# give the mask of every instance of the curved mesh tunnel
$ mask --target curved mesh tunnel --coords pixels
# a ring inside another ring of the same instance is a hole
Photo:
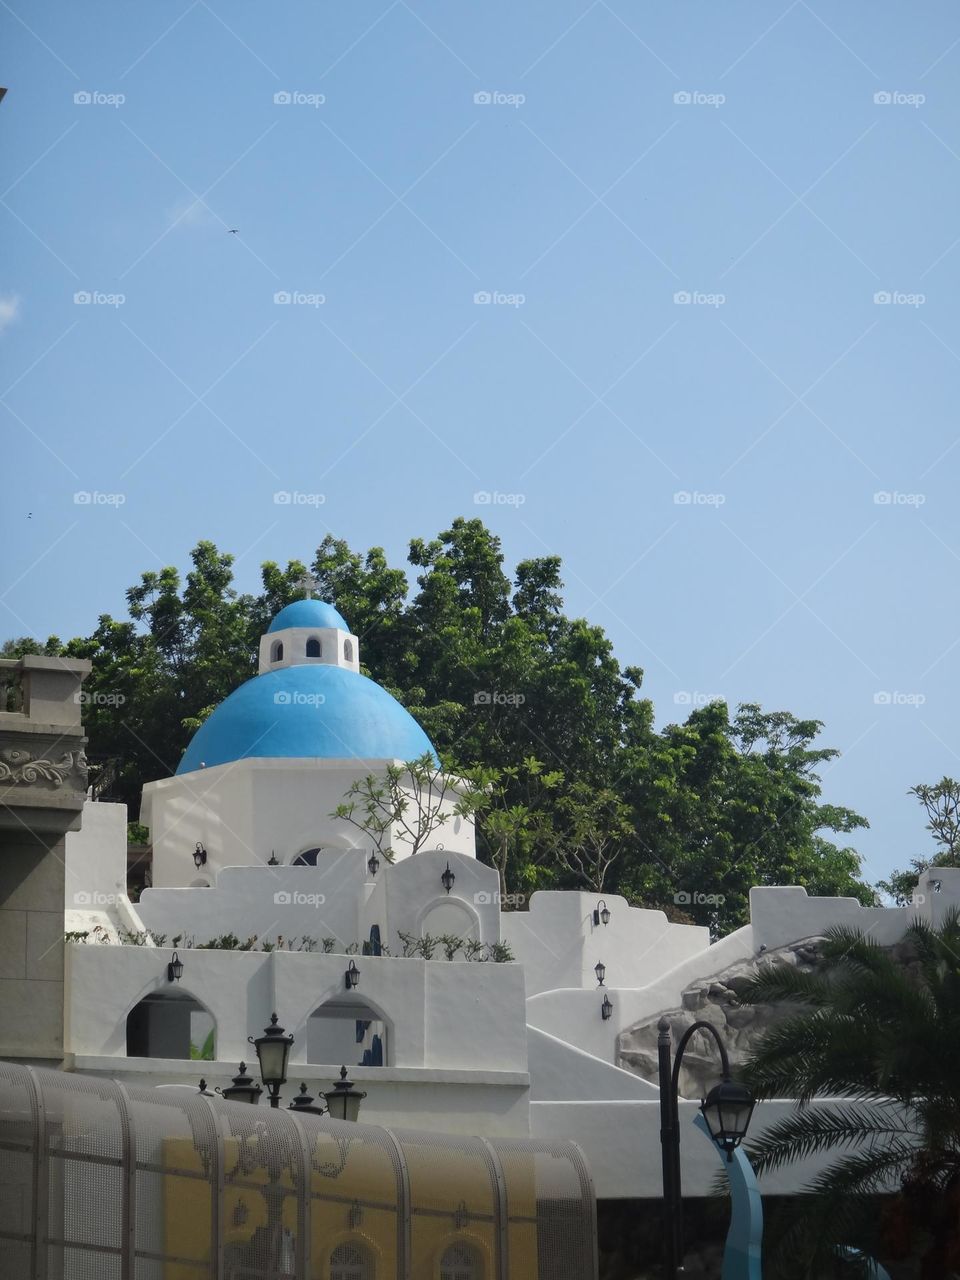
[[[204,1097],[197,1091],[135,1087],[111,1080],[0,1063],[0,1272],[9,1280],[509,1280],[596,1280],[595,1203],[586,1162],[574,1144],[518,1139],[483,1139],[353,1124]]]

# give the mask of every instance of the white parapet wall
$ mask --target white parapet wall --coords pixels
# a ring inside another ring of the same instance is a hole
[[[623,897],[571,891],[539,891],[531,897],[528,911],[503,912],[500,931],[516,957],[525,966],[528,996],[561,988],[591,989],[597,986],[595,967],[599,960],[606,966],[607,981],[623,987],[642,987],[691,956],[701,954],[710,946],[707,928],[671,923],[662,911],[631,907]],[[594,922],[594,913],[603,902],[609,912],[609,923]]]

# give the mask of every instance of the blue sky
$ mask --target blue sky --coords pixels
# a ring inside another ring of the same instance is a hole
[[[960,11],[945,3],[673,3],[561,0],[453,5],[433,0],[274,5],[175,0],[159,6],[12,2],[2,7],[7,51],[0,341],[5,356],[2,635],[87,634],[101,612],[124,615],[124,592],[144,569],[180,565],[200,537],[236,554],[238,586],[253,590],[262,559],[308,558],[327,531],[402,562],[410,536],[432,536],[458,515],[482,515],[501,536],[509,560],[556,552],[564,560],[568,609],[607,628],[622,662],[642,665],[662,724],[711,694],[825,720],[824,742],[844,753],[825,773],[827,797],[865,812],[873,827],[858,840],[872,878],[932,848],[908,786],[960,772],[955,671],[960,645],[957,510],[960,228],[958,224]],[[323,496],[279,504],[275,493]]]

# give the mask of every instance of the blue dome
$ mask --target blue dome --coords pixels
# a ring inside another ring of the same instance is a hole
[[[191,740],[176,771],[177,775],[246,758],[351,758],[412,760],[428,753],[437,756],[429,739],[412,715],[384,689],[366,677],[345,668],[321,663],[286,667],[258,675],[240,686],[212,712]],[[311,599],[286,607],[275,622],[301,606],[318,606],[339,617],[330,606]]]
[[[349,627],[336,609],[329,603],[313,598],[295,601],[283,608],[274,618],[268,628],[268,633],[290,628],[326,628],[349,632]]]

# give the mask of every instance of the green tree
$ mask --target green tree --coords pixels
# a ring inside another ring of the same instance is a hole
[[[909,870],[893,870],[889,879],[878,883],[878,888],[893,897],[898,906],[910,902],[921,874],[931,867],[957,866],[960,855],[960,782],[945,775],[937,784],[919,784],[909,789],[908,794],[915,796],[924,808],[928,820],[926,826],[939,848],[933,857],[912,859]]]
[[[935,930],[919,922],[909,927],[901,960],[857,930],[831,929],[822,950],[824,965],[812,974],[784,965],[767,966],[739,995],[745,1004],[788,1002],[798,1011],[765,1032],[744,1076],[758,1098],[796,1098],[796,1109],[749,1144],[748,1155],[759,1174],[814,1156],[835,1156],[773,1224],[767,1236],[772,1275],[797,1280],[816,1280],[831,1273],[838,1245],[856,1246],[881,1260],[899,1259],[919,1249],[923,1254],[922,1277],[943,1280],[960,1270],[960,1080],[956,1068],[960,1047],[960,919],[955,911]],[[810,1107],[816,1098],[841,1099],[829,1107]]]

